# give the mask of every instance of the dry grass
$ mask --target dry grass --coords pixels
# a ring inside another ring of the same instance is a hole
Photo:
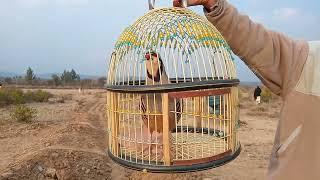
[[[280,114],[280,108],[282,104],[281,99],[280,97],[273,94],[268,90],[267,91],[265,87],[263,87],[263,91],[267,92],[267,102],[263,101],[261,104],[257,105],[256,106],[255,102],[251,96],[253,96],[254,88],[255,87],[240,87],[239,90],[239,94],[241,94],[240,99],[240,108],[241,110],[245,110],[247,115],[252,116],[259,117],[257,116],[262,116],[274,119],[279,118]]]

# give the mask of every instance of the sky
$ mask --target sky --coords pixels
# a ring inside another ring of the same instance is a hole
[[[23,73],[28,66],[32,67],[36,73],[58,73],[66,69],[74,68],[78,73],[82,74],[103,76],[106,74],[108,61],[114,46],[115,42],[125,27],[129,26],[139,17],[148,12],[147,0],[53,0],[0,0],[0,72],[6,72]],[[269,29],[285,33],[294,38],[310,40],[320,40],[320,0],[314,0],[230,0],[231,3],[238,8],[240,12],[248,15],[255,21],[264,25]],[[247,67],[238,59],[236,61],[240,80],[245,81],[255,81],[257,80]],[[171,7],[171,0],[158,0],[156,6],[161,7]],[[199,14],[203,15],[202,7],[194,7],[190,8]]]

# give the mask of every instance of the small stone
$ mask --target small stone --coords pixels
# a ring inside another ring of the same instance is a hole
[[[59,154],[55,152],[51,154],[51,157],[56,158],[60,155]]]
[[[90,169],[87,169],[85,172],[85,174],[88,174],[90,171]]]
[[[63,169],[58,171],[57,171],[56,175],[57,179],[66,179],[67,173],[67,171]]]
[[[98,163],[97,165],[97,169],[100,169],[101,167],[101,163]]]
[[[47,176],[45,177],[56,178],[56,169],[52,168],[48,168],[46,171],[45,175]]]
[[[45,176],[41,173],[39,175],[38,173],[37,179],[40,180],[45,180]]]
[[[37,167],[37,170],[40,172],[44,171],[43,170],[43,166],[42,168],[39,164]]]
[[[81,169],[82,171],[86,171],[84,170],[87,168],[83,167]]]
[[[47,142],[48,143],[45,143],[46,148],[47,147],[51,146],[51,143]]]
[[[7,173],[3,173],[0,177],[0,179],[4,178],[2,179],[8,179],[14,175],[12,172],[5,172]]]
[[[63,161],[62,165],[63,163],[63,168],[67,168],[68,166],[68,161],[64,160],[66,161]]]
[[[110,167],[111,167],[111,164],[110,163],[106,163],[107,166]],[[99,163],[98,166],[101,166],[101,163]]]

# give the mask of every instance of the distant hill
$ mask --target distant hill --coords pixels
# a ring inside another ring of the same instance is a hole
[[[5,72],[0,72],[0,77],[12,77],[17,76],[19,75],[15,73]]]
[[[257,86],[263,84],[260,82],[252,82],[244,81],[240,81],[240,85],[249,86]]]
[[[0,72],[0,77],[4,78],[5,77],[11,77],[20,76],[24,76],[24,74],[13,73],[9,72]],[[52,74],[56,74],[60,75],[60,73],[45,73],[41,74],[36,74],[36,77],[38,77],[42,79],[51,79]],[[100,76],[88,75],[80,74],[80,78],[83,79],[97,79],[101,77],[105,77],[104,76]]]
[[[36,74],[36,76],[42,79],[51,79],[52,75],[55,74],[62,75],[59,73],[45,73],[43,74]],[[80,79],[99,79],[101,77],[103,76],[86,75],[82,74],[80,74],[80,75]]]

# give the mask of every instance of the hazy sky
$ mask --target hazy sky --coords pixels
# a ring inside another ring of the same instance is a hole
[[[109,57],[115,42],[119,35],[125,27],[132,23],[140,16],[147,12],[147,0],[40,0],[0,0],[0,71],[5,72],[13,72],[20,73],[24,72],[27,66],[31,66],[37,73],[43,73],[60,72],[67,68],[73,68],[82,74],[97,75],[105,75],[107,67],[107,57]],[[320,0],[231,0],[230,2],[234,4],[242,12],[247,14],[253,19],[263,24],[271,29],[289,34],[291,37],[310,40],[320,40]],[[245,66],[237,60],[239,76],[242,81],[252,80],[253,76]],[[158,0],[158,6],[171,6],[171,0]],[[193,8],[198,13],[203,14],[201,7]]]

